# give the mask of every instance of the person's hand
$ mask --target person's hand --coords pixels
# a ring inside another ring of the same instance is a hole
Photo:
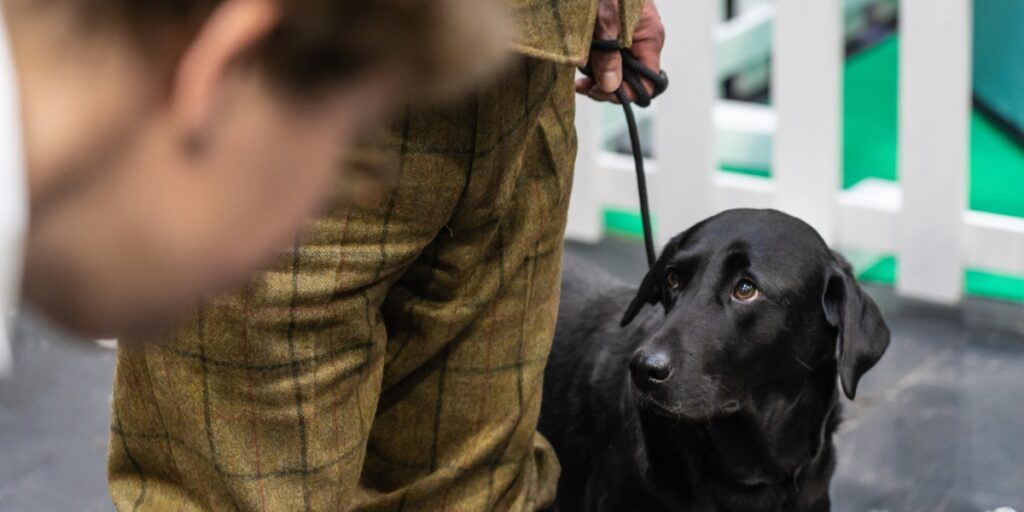
[[[620,52],[591,51],[590,59],[594,78],[584,77],[576,81],[575,89],[577,93],[587,95],[598,101],[618,102],[613,93],[623,84],[622,59]],[[660,71],[660,57],[665,38],[665,30],[653,0],[646,0],[640,19],[634,32],[631,53],[644,65],[656,72]],[[618,39],[620,31],[619,0],[599,0],[598,13],[594,34],[594,40],[609,40]],[[636,98],[627,83],[626,90],[631,100]],[[653,93],[653,85],[643,79],[649,93]]]

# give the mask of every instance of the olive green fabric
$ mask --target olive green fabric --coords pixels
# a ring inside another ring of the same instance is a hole
[[[493,86],[456,105],[406,112],[368,152],[374,161],[394,161],[396,184],[375,201],[342,201],[312,223],[290,253],[240,291],[203,305],[174,336],[155,344],[122,343],[116,372],[109,461],[110,491],[118,510],[188,510],[530,511],[553,500],[559,469],[550,445],[536,432],[543,376],[557,311],[561,252],[575,152],[573,67],[586,62],[596,14],[596,0],[509,0],[520,29],[514,47],[526,58]],[[644,0],[621,0],[622,42],[628,47]],[[345,196],[352,183],[338,180],[339,196]]]
[[[514,43],[514,49],[528,56],[575,66],[583,66],[587,63],[597,9],[597,0],[508,0],[516,23],[518,36]],[[645,0],[619,0],[620,14],[620,42],[625,47],[631,47],[634,30],[638,22]]]
[[[239,292],[205,304],[170,340],[149,344],[121,343],[116,372],[109,465],[110,490],[118,510],[198,510],[533,511],[553,499],[559,468],[549,444],[535,431],[540,404],[543,372],[552,339],[558,301],[561,252],[575,152],[573,68],[525,58],[493,87],[451,107],[406,112],[375,149],[395,161],[395,184],[377,201],[333,208],[314,220],[291,252]]]

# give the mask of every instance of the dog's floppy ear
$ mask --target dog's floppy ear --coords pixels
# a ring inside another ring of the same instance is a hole
[[[660,259],[659,263],[645,275],[638,291],[625,312],[620,324],[623,327],[629,324],[646,304],[655,304],[661,301],[664,293],[662,280],[660,277],[662,273],[660,269]]]
[[[823,299],[823,305],[827,321],[838,330],[838,341],[837,352],[839,373],[843,391],[851,401],[855,396],[858,383],[861,376],[874,366],[887,349],[890,341],[890,332],[875,302],[865,293],[857,282],[850,264],[840,255],[833,251],[835,265],[829,267]]]
[[[667,304],[667,291],[664,287],[664,279],[667,262],[683,243],[687,235],[693,228],[672,238],[663,249],[653,268],[649,270],[643,279],[638,291],[625,312],[619,326],[627,326],[645,305],[654,304],[661,302]]]

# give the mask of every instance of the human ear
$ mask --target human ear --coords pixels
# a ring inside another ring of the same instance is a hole
[[[281,16],[277,2],[273,0],[225,0],[218,5],[206,19],[183,53],[173,77],[171,100],[172,113],[183,129],[186,145],[191,148],[199,144],[216,111],[216,106],[225,81],[244,59],[280,22]]]

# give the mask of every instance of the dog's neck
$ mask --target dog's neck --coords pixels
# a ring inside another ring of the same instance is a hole
[[[833,413],[826,421],[824,441],[815,455],[791,475],[776,482],[744,483],[721,472],[708,462],[704,448],[708,441],[702,425],[679,424],[671,425],[660,418],[655,419],[638,412],[639,421],[632,423],[640,430],[637,434],[643,448],[636,453],[636,465],[645,473],[648,490],[668,510],[703,510],[718,512],[799,511],[812,510],[815,503],[826,495],[834,462],[834,448],[832,436],[836,423]],[[649,450],[648,446],[658,446],[658,450]]]

